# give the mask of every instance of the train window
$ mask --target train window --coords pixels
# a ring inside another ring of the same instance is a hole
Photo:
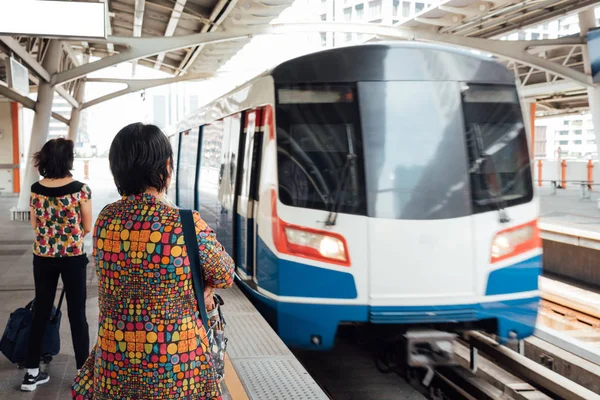
[[[358,91],[365,149],[368,214],[373,217],[395,219],[426,220],[454,218],[469,215],[471,211],[466,157],[457,82],[427,82],[389,81],[385,82],[363,82],[358,84]]]
[[[220,202],[225,210],[232,210],[234,202],[234,193],[236,186],[236,182],[238,165],[237,161],[239,152],[239,148],[241,128],[241,114],[235,114],[224,119],[225,139],[223,145],[223,149],[221,153],[221,161],[219,175],[219,181],[220,185],[219,192]]]
[[[366,214],[366,207],[361,134],[354,88],[348,85],[342,86],[308,85],[300,87],[278,89],[278,103],[276,111],[277,130],[279,197],[283,203],[291,206],[323,210],[330,210],[336,202],[339,212],[362,215]],[[341,181],[345,169],[346,182]]]
[[[218,226],[216,217],[221,209],[218,198],[220,165],[224,134],[224,125],[222,120],[203,126],[202,131],[202,138],[200,164],[200,171],[198,179],[198,202],[199,210],[208,224],[214,227]]]
[[[515,88],[507,86],[465,84],[462,89],[462,97],[471,184],[474,212],[488,211],[501,206],[512,206],[528,202],[533,198],[530,164],[526,134],[517,92]]]
[[[180,140],[180,152],[178,164],[178,192],[177,199],[180,207],[191,208],[195,208],[195,187],[197,172],[196,170],[198,153],[199,137],[200,130],[197,127],[191,130],[181,133]]]

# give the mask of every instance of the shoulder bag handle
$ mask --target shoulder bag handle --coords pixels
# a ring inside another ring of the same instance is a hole
[[[52,321],[55,322],[58,320],[59,315],[60,311],[65,295],[65,289],[63,288],[60,295],[58,305],[57,303],[56,311],[55,315],[52,317]]]
[[[204,287],[203,272],[201,266],[199,255],[199,250],[195,228],[195,224],[192,210],[181,209],[180,214],[185,243],[190,264],[193,281],[193,285],[198,307],[205,330],[208,334],[208,317],[204,297]]]

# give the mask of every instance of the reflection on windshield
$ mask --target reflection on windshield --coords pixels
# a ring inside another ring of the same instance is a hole
[[[460,217],[471,214],[465,149],[460,116],[460,102],[458,96],[458,84],[450,82],[366,82],[359,84],[359,95],[365,145],[366,174],[367,178],[369,215],[380,218],[405,219],[439,219]]]
[[[512,206],[530,201],[532,197],[531,174],[526,135],[517,92],[511,87],[469,84],[462,89],[462,96],[473,200],[476,212],[487,211],[495,204],[501,203],[505,206]]]
[[[299,207],[323,210],[330,210],[335,200],[339,199],[339,212],[365,215],[365,203],[362,152],[356,105],[344,98],[342,102],[326,103],[311,103],[304,98],[302,104],[293,104],[293,98],[286,98],[286,103],[277,105],[277,136],[278,158],[279,197],[284,204]],[[343,169],[349,154],[355,152],[360,155],[359,160],[349,168],[346,185],[341,185],[340,181]]]
[[[306,85],[308,93],[298,97],[302,102],[294,103],[298,89],[286,93],[285,102],[277,105],[277,135],[279,191],[280,201],[290,206],[330,211],[335,200],[339,199],[339,212],[381,218],[415,220],[456,218],[498,208],[497,202],[510,206],[531,201],[532,188],[526,137],[515,87],[475,85],[467,86],[458,82],[432,82],[389,81],[385,82],[358,82],[355,96],[351,90],[344,91],[344,96],[331,96],[332,92],[320,93],[316,85]],[[352,152],[358,156],[348,169],[347,182],[341,184],[344,166]]]

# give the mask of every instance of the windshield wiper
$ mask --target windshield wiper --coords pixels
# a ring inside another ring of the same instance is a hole
[[[481,128],[477,125],[473,125],[472,127],[474,131],[477,151],[479,154],[480,159],[483,159],[485,168],[489,167],[495,178],[496,184],[496,194],[489,189],[489,180],[485,179],[488,186],[487,192],[491,195],[493,203],[499,213],[499,222],[503,224],[511,221],[506,212],[507,202],[504,198],[500,175],[497,169],[492,155],[483,150],[483,141],[481,133]],[[479,168],[481,168],[480,164]]]
[[[334,226],[336,223],[338,213],[343,199],[343,195],[347,184],[349,173],[355,162],[358,156],[354,153],[348,153],[342,170],[341,177],[338,183],[335,193],[329,197],[334,199],[330,202],[331,208],[330,206],[329,214],[325,223],[326,226]]]

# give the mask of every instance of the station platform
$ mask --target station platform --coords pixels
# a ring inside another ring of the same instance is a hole
[[[586,198],[581,197],[581,189],[574,185],[567,185],[567,189],[557,190],[555,194],[551,188],[547,187],[538,188],[541,206],[540,227],[544,250],[543,265],[545,276],[554,276],[572,283],[583,286],[595,291],[600,290],[600,260],[598,251],[600,250],[600,210],[597,205],[600,198],[600,191],[591,191]]]
[[[554,195],[552,188],[544,186],[536,188],[540,196],[541,212],[540,222],[550,225],[559,226],[600,234],[600,210],[597,203],[600,199],[600,191],[596,190],[591,193],[589,198],[581,198],[581,192],[579,187],[574,186],[568,187],[563,190],[557,190]]]
[[[227,334],[229,338],[226,363],[226,375],[223,386],[224,400],[278,400],[289,399],[324,400],[329,398],[302,365],[238,288],[234,288],[219,291],[225,302],[224,311],[227,324]],[[17,197],[0,197],[0,234],[0,327],[4,329],[10,313],[32,301],[34,294],[31,247],[33,232],[28,223],[10,220],[9,209],[16,204]],[[49,365],[40,366],[50,375],[50,382],[40,386],[32,394],[19,391],[24,372],[0,354],[0,398],[18,400],[32,399],[41,400],[65,400],[71,398],[70,388],[76,373],[75,361],[66,309],[64,304],[61,325],[61,352]],[[75,178],[89,183],[92,189],[92,202],[94,219],[105,205],[119,198],[107,168],[105,160],[91,160],[89,179],[83,180],[81,161],[76,162],[74,174]],[[92,345],[96,341],[98,311],[97,280],[93,263],[89,262],[87,283],[88,289],[87,314]],[[92,247],[91,236],[87,236],[85,246],[89,253]],[[59,280],[59,291],[63,286]]]

